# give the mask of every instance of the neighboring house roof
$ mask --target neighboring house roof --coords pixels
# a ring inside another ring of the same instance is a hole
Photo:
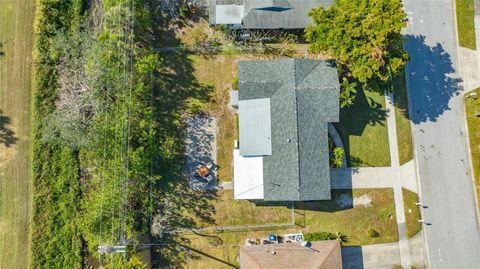
[[[331,5],[332,0],[209,0],[209,19],[210,23],[215,24],[242,24],[242,28],[247,29],[302,29],[312,22],[308,14],[311,9],[321,7],[327,7]],[[239,23],[238,18],[240,13],[242,17],[241,23]],[[241,8],[244,12],[238,12]]]
[[[239,256],[240,264],[240,268],[257,269],[282,269],[286,268],[291,269],[342,269],[341,251],[339,242],[336,240],[329,240],[327,241],[319,241],[311,242],[310,248],[306,248],[297,243],[289,243],[245,246],[241,247]]]
[[[240,153],[243,145],[251,143],[248,136],[242,136],[242,128],[249,128],[242,119],[242,101],[269,98],[270,102],[271,155],[264,154],[263,162],[264,199],[273,201],[330,200],[330,186],[328,140],[328,122],[337,122],[339,118],[339,84],[337,71],[333,61],[324,61],[297,59],[283,59],[272,61],[239,61],[239,67]]]

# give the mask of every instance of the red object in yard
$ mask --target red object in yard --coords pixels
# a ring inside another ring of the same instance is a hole
[[[203,166],[200,167],[200,168],[196,170],[196,172],[199,176],[204,177],[206,177],[209,173],[209,169],[207,167]]]

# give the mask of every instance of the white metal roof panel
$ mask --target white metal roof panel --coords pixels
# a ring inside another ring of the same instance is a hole
[[[240,155],[239,150],[235,149],[234,152],[234,199],[240,200],[242,199],[251,200],[264,199],[263,182],[263,156],[245,157]]]
[[[244,156],[272,155],[271,142],[271,124],[270,99],[266,98],[260,99],[244,100],[239,102],[239,121],[240,143],[240,154]]]
[[[243,5],[217,5],[216,8],[215,12],[215,16],[216,24],[240,24],[242,23],[243,15],[244,11],[243,13],[244,8]]]

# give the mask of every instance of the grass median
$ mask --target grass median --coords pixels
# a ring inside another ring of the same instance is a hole
[[[422,225],[417,221],[421,219],[419,207],[414,203],[418,203],[418,195],[415,193],[404,188],[403,187],[402,194],[403,192],[404,208],[406,220],[406,227],[408,239],[416,234],[422,229]]]
[[[468,48],[476,50],[476,41],[474,19],[474,0],[456,0],[456,8],[457,26],[459,45]]]
[[[466,107],[467,120],[469,132],[470,144],[471,156],[474,173],[476,188],[477,195],[480,195],[480,117],[477,117],[474,115],[480,113],[480,88],[466,94],[467,97],[465,101]],[[476,93],[476,98],[467,98],[472,93]]]
[[[409,161],[413,159],[413,151],[412,138],[411,125],[408,107],[408,101],[406,84],[404,71],[402,73],[395,77],[393,81],[394,96],[395,102],[395,112],[397,135],[397,139],[399,154],[400,165],[404,164]]]

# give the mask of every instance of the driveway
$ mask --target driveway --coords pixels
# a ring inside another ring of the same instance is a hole
[[[431,224],[424,226],[430,268],[480,268],[480,240],[477,223],[476,209],[472,179],[470,173],[465,126],[464,105],[458,82],[456,33],[453,0],[405,0],[405,9],[409,18],[407,33],[406,49],[412,58],[407,67],[407,81],[413,125],[414,152],[416,156],[420,198],[423,204],[429,207],[422,211],[423,220]]]
[[[399,266],[401,264],[400,255],[400,248],[398,242],[393,243],[375,244],[371,245],[357,246],[342,247],[342,261],[344,269],[382,269],[380,268],[390,269],[395,266]],[[408,242],[410,249],[410,256],[412,264],[418,268],[424,267],[424,250],[423,246],[422,231],[408,240]]]

